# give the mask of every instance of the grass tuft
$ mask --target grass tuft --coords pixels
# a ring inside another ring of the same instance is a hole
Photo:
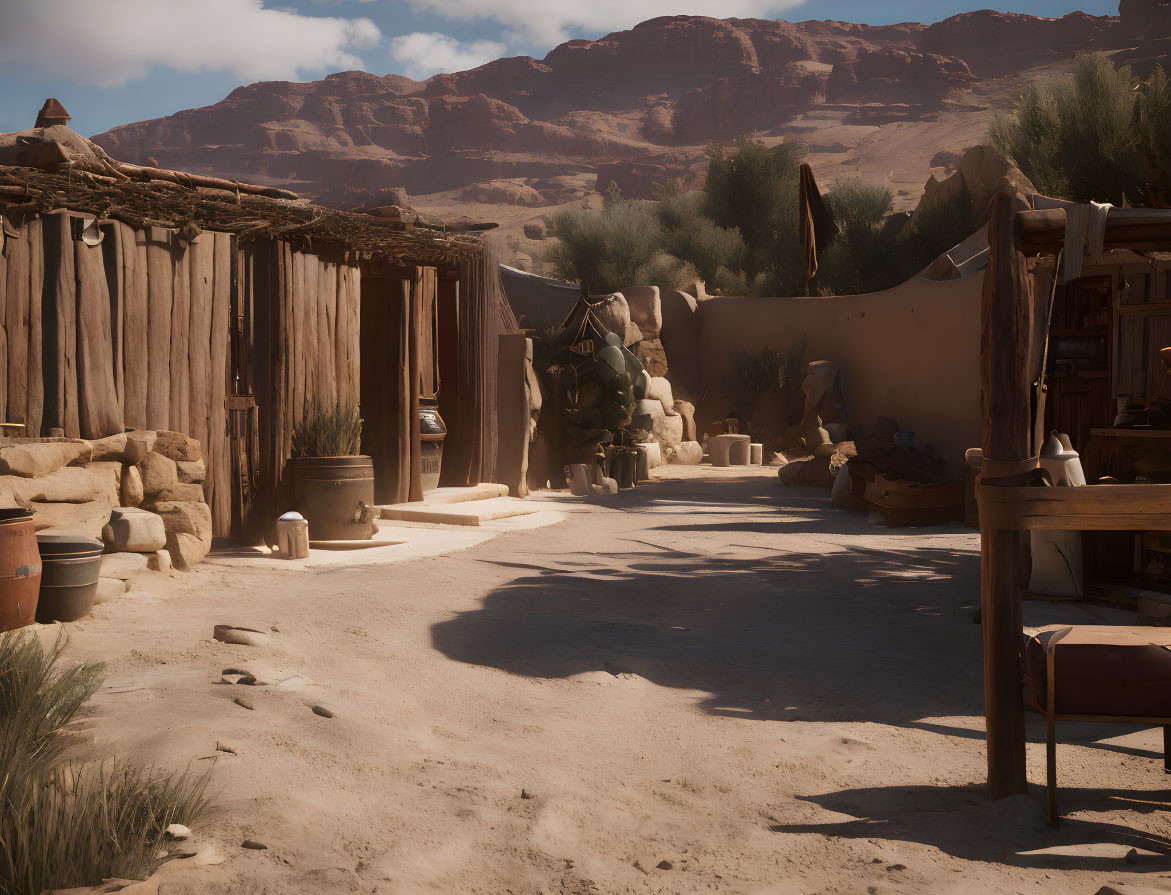
[[[362,420],[359,406],[355,404],[322,405],[314,403],[306,408],[302,422],[295,426],[292,434],[291,457],[331,457],[359,455],[361,450]]]
[[[105,673],[102,665],[82,664],[61,668],[58,663],[65,644],[61,637],[47,650],[33,633],[17,631],[0,635],[0,895],[39,895],[47,890],[94,885],[108,878],[143,879],[157,867],[166,828],[173,823],[193,825],[208,812],[210,771],[201,773],[161,771],[138,763],[77,764],[64,759],[65,728],[101,684]]]

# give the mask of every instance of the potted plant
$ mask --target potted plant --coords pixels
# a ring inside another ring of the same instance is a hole
[[[293,430],[291,452],[294,462],[294,506],[309,521],[309,535],[312,540],[363,540],[372,537],[374,530],[374,477],[371,457],[360,454],[362,421],[357,404],[322,405],[314,403],[307,408],[302,420]]]

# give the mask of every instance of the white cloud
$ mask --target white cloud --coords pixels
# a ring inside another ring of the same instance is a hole
[[[310,17],[291,10],[266,7],[263,0],[3,0],[0,16],[0,69],[103,86],[118,86],[146,74],[153,66],[165,66],[181,71],[231,71],[244,80],[296,79],[301,72],[363,68],[362,60],[354,53],[380,44],[381,30],[368,18]]]
[[[507,49],[504,44],[488,40],[463,43],[447,35],[436,33],[417,32],[393,38],[391,42],[391,51],[394,57],[404,68],[407,75],[414,78],[424,78],[439,72],[458,72],[477,67],[502,56]]]
[[[417,12],[438,14],[452,21],[495,21],[506,27],[511,42],[534,47],[549,48],[568,39],[574,31],[596,32],[624,29],[651,18],[670,15],[699,15],[723,18],[738,17],[773,17],[785,10],[801,5],[805,0],[473,0],[407,0]]]

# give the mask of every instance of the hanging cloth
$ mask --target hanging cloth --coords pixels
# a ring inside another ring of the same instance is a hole
[[[825,248],[829,240],[834,224],[834,219],[825,204],[816,184],[812,170],[809,165],[802,163],[800,169],[799,224],[801,233],[806,281],[812,279],[818,271],[818,256]]]

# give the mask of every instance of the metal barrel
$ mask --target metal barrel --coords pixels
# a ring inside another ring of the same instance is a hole
[[[33,511],[21,508],[0,509],[0,632],[12,630],[31,624],[35,619],[41,583],[42,569],[33,520]]]
[[[309,537],[313,540],[358,540],[371,538],[374,531],[374,476],[372,460],[369,456],[348,456],[344,457],[304,457],[295,459],[294,478],[295,507],[309,523]]]
[[[73,622],[91,613],[97,588],[104,545],[100,540],[79,536],[57,535],[42,535],[37,537],[42,566],[41,593],[36,612],[36,620],[40,623]]]

